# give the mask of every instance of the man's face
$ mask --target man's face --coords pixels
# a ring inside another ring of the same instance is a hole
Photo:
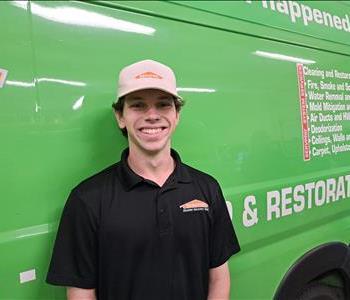
[[[173,96],[168,93],[159,90],[151,89],[132,92],[126,96],[123,110],[123,114],[116,113],[117,120],[120,128],[126,128],[128,133],[129,147],[138,147],[141,151],[150,152],[158,152],[170,146],[170,139],[179,121],[179,112],[177,112],[175,108]]]

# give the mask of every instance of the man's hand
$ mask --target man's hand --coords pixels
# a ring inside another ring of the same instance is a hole
[[[67,287],[67,300],[96,300],[96,298],[95,289],[84,289],[73,287]]]
[[[228,266],[227,262],[220,266],[209,270],[209,279],[208,300],[229,300],[230,290],[230,275]]]

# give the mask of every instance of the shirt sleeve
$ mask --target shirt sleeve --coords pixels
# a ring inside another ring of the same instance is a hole
[[[46,282],[54,285],[69,286],[88,289],[96,287],[97,257],[97,222],[96,213],[81,199],[77,193],[73,189],[67,201],[62,214],[55,242]]]
[[[240,251],[240,246],[231,221],[225,200],[220,187],[217,182],[215,201],[213,201],[213,228],[211,236],[210,263],[210,268],[214,268],[219,266],[223,264],[234,254]]]

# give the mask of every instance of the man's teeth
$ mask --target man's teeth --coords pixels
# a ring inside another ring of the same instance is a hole
[[[142,128],[141,131],[148,134],[153,134],[158,133],[163,130],[161,129],[163,128]]]

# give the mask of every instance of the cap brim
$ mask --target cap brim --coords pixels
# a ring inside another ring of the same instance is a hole
[[[158,87],[146,86],[148,87],[143,87],[137,88],[127,91],[126,91],[123,93],[119,94],[115,102],[117,102],[120,98],[125,96],[131,93],[138,91],[150,89],[154,89],[162,91],[172,95],[173,96],[182,101],[183,101],[183,98],[180,96],[171,92],[168,90]]]

